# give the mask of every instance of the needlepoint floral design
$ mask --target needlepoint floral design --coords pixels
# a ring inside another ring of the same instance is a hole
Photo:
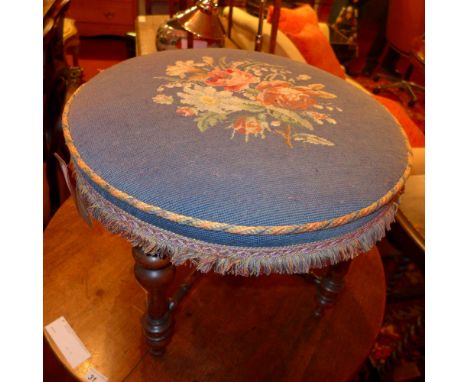
[[[193,60],[176,61],[174,65],[166,66],[166,77],[154,77],[165,81],[156,90],[157,94],[152,98],[155,103],[163,105],[176,105],[176,114],[193,119],[199,130],[203,132],[210,128],[221,127],[231,130],[231,140],[240,135],[247,143],[250,137],[263,139],[270,133],[281,138],[288,147],[293,148],[293,143],[298,142],[317,145],[334,146],[334,142],[313,133],[315,125],[336,125],[336,120],[330,116],[330,111],[343,111],[327,101],[336,98],[335,94],[325,91],[323,84],[313,83],[311,75],[303,74],[295,75],[284,67],[249,60],[228,62],[224,56],[216,62],[212,57],[205,56],[200,63]]]

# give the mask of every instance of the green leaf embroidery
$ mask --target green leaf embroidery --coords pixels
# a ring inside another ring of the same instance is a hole
[[[259,92],[256,90],[251,88],[247,88],[242,91],[242,92],[245,96],[245,94],[253,96],[257,96]]]
[[[334,146],[334,143],[326,139],[312,134],[306,133],[295,133],[297,134],[293,134],[293,140],[298,141],[300,141],[312,144],[323,145],[330,146]]]
[[[301,117],[293,111],[276,107],[271,105],[266,108],[269,109],[274,117],[281,120],[286,123],[291,124],[298,124],[307,129],[312,131],[314,129],[311,123],[307,120]]]
[[[242,109],[244,111],[249,111],[253,113],[257,113],[264,112],[265,110],[265,109],[262,105],[253,103],[249,103],[245,102],[244,104],[243,102]]]
[[[230,66],[226,63],[226,57],[224,56],[220,58],[218,62],[218,67],[222,70],[226,69],[226,68]]]
[[[204,112],[194,119],[197,123],[197,127],[199,128],[200,132],[202,132],[206,131],[209,127],[213,127],[214,126],[218,123],[226,119],[228,114],[224,113]]]

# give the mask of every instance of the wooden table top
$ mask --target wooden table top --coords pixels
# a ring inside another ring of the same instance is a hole
[[[155,52],[156,50],[156,35],[157,29],[167,21],[169,20],[169,15],[139,15],[136,20],[136,52],[137,56],[144,55]],[[226,38],[226,48],[236,48],[233,42]]]
[[[346,286],[335,307],[318,320],[314,319],[313,313],[316,306],[315,287],[299,276],[274,275],[248,278],[210,274],[201,277],[174,313],[175,333],[165,355],[154,359],[149,353],[141,333],[140,320],[145,308],[145,294],[133,276],[133,261],[130,244],[98,227],[89,228],[76,212],[73,202],[69,198],[61,207],[49,224],[44,234],[44,283],[43,318],[46,325],[63,315],[90,352],[92,357],[72,371],[45,331],[44,336],[63,364],[79,379],[83,380],[89,367],[93,367],[113,381],[232,381],[345,381],[357,372],[369,353],[379,331],[383,316],[385,301],[385,285],[383,268],[379,254],[376,249],[355,259],[346,278]],[[176,284],[188,273],[189,267],[177,267]]]

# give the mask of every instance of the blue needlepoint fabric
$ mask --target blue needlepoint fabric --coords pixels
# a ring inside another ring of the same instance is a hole
[[[209,221],[249,226],[294,225],[337,218],[364,208],[383,197],[402,177],[408,162],[408,149],[400,128],[391,115],[368,95],[343,80],[311,66],[273,55],[229,49],[193,49],[161,52],[128,60],[100,73],[82,88],[71,103],[68,120],[71,137],[83,161],[108,184],[140,201],[174,213]],[[284,235],[236,235],[197,228],[144,212],[122,198],[107,192],[83,173],[96,190],[108,200],[136,217],[167,230],[209,242],[240,246],[276,246],[296,244],[338,236],[353,230],[370,220],[373,214],[335,228],[305,233]]]

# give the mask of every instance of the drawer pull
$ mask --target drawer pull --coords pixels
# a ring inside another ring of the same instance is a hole
[[[107,19],[111,19],[115,16],[115,12],[110,11],[106,11],[104,14]]]

